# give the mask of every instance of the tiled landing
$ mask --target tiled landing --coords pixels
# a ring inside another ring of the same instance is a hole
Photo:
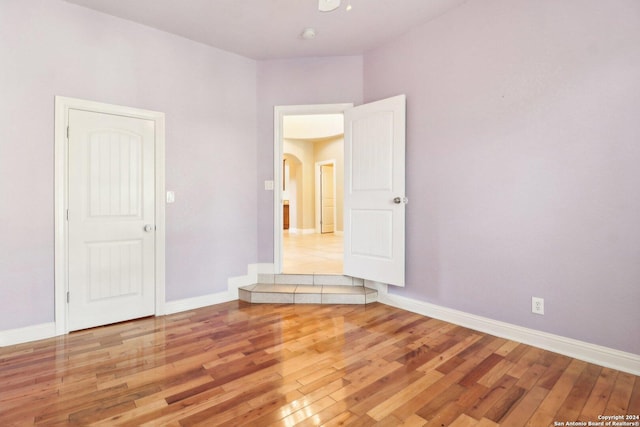
[[[362,279],[341,275],[319,274],[259,274],[258,279],[259,283],[239,288],[239,300],[254,303],[321,304],[366,304],[377,301],[377,290],[365,287]]]
[[[251,303],[276,303],[299,304],[368,304],[377,300],[377,291],[363,286],[327,285],[308,285],[290,284],[260,283],[239,288],[239,299]]]

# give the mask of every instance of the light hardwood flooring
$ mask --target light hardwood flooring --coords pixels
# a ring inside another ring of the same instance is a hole
[[[283,235],[283,273],[288,274],[343,274],[343,239],[342,235],[334,233],[316,234],[302,234],[290,233],[284,230]]]
[[[599,415],[640,414],[640,378],[634,376],[376,303],[367,306],[251,304],[235,301],[163,317],[149,318],[73,333],[67,336],[0,349],[0,426],[44,425],[207,426],[282,426],[339,425],[362,426],[550,426],[556,421],[597,421]]]

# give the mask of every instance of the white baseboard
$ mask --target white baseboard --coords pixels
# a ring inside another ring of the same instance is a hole
[[[226,291],[173,301],[166,302],[164,306],[164,314],[172,314],[204,307],[207,306],[226,302],[238,299],[238,288],[240,287],[257,283],[258,277],[258,273],[260,264],[249,264],[247,275],[228,278],[227,289]]]
[[[0,347],[19,344],[32,341],[49,338],[56,336],[56,326],[54,322],[40,324],[9,330],[0,331]]]
[[[242,286],[245,286],[257,283],[259,270],[262,264],[248,264],[247,274],[243,276],[230,277],[228,280],[228,289],[230,292],[234,292],[237,298],[237,289]]]
[[[228,278],[227,291],[190,298],[165,302],[162,308],[162,312],[156,315],[166,315],[226,302],[238,299],[238,287],[257,283],[258,272],[260,268],[267,268],[270,267],[273,272],[273,264],[264,264],[265,267],[261,267],[262,264],[249,264],[247,275]],[[0,331],[0,347],[18,344],[26,342],[49,338],[56,336],[56,326],[55,322],[51,322],[12,330]]]
[[[515,325],[475,315],[413,299],[386,293],[379,290],[378,301],[385,304],[430,317],[438,319],[475,330],[533,346],[595,364],[630,373],[634,375],[640,375],[640,355],[625,352],[573,339]]]
[[[229,291],[224,291],[218,293],[183,299],[165,302],[165,314],[168,315],[180,312],[187,311],[234,300],[238,298],[237,294],[233,297]]]

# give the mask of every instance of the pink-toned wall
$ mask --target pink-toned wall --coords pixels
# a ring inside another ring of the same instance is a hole
[[[364,98],[369,101],[401,93],[407,94],[407,182],[409,202],[407,209],[407,287],[391,292],[455,309],[640,355],[640,63],[640,2],[633,0],[605,2],[598,0],[488,0],[469,2],[364,56]],[[531,296],[545,298],[545,316],[531,314]]]
[[[264,180],[273,180],[273,155],[274,147],[273,134],[274,106],[317,104],[351,103],[358,104],[362,103],[362,81],[363,73],[361,56],[336,57],[262,61],[258,62],[258,94],[257,98],[258,112],[257,155],[258,223],[258,262],[273,263],[273,236],[274,232],[273,205],[273,191],[264,191]]]
[[[0,186],[0,331],[54,321],[53,228],[53,157],[54,95],[63,95],[166,112],[166,187],[176,192],[176,202],[166,208],[166,293],[168,301],[225,291],[228,277],[245,275],[248,264],[256,261],[256,171],[246,167],[247,159],[256,159],[256,65],[255,61],[57,0],[2,0],[0,7]]]

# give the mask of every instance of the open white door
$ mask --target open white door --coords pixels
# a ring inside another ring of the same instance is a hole
[[[383,283],[404,286],[405,276],[405,207],[407,200],[405,196],[405,94],[345,110],[345,172],[344,212],[345,217],[344,236],[344,274]]]
[[[76,330],[151,315],[155,313],[155,233],[156,229],[155,196],[155,133],[153,120],[80,110],[69,110],[69,156],[68,261],[69,293],[68,318],[69,330]]]

